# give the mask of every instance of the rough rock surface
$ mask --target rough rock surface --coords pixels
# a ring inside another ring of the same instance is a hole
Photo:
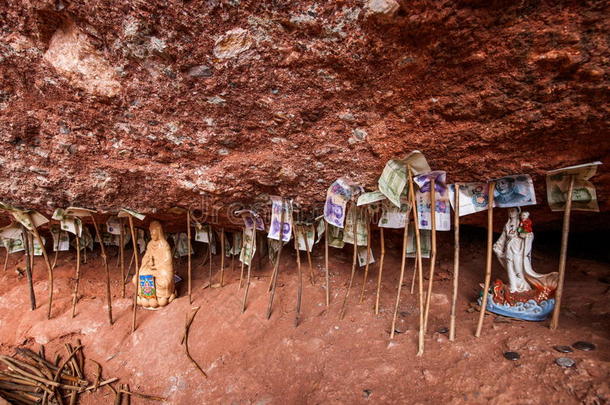
[[[319,205],[330,182],[344,174],[372,188],[386,161],[414,149],[423,150],[434,168],[447,170],[449,181],[469,181],[520,173],[533,174],[540,203],[532,217],[558,227],[562,216],[551,213],[544,202],[544,171],[598,159],[610,164],[610,138],[608,134],[609,3],[602,1],[429,1],[249,1],[240,0],[146,1],[25,1],[4,3],[0,8],[0,199],[49,212],[70,204],[107,209],[127,206],[147,212],[177,205],[199,207],[203,194],[208,210],[237,202],[267,201],[267,194],[295,195],[304,206]],[[610,227],[610,178],[604,166],[596,179],[603,214],[599,216],[578,215],[575,227]]]

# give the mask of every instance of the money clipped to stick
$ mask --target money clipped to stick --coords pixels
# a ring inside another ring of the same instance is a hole
[[[595,162],[562,168],[547,172],[546,182],[547,186],[547,201],[552,211],[564,211],[566,204],[568,191],[570,183],[570,177],[574,178],[571,210],[599,212],[599,208],[595,186],[588,180],[595,175],[601,162],[597,161]]]
[[[300,231],[297,235],[297,243],[299,251],[307,251],[312,252],[313,247],[315,239],[315,229],[313,224],[308,224],[304,225],[299,225]],[[305,237],[308,239],[306,244]]]
[[[359,267],[364,267],[367,263],[366,258],[367,260],[367,246],[363,247],[359,246],[358,249],[357,254],[357,258]],[[374,260],[372,249],[369,249],[368,260],[369,258],[368,264],[371,264],[375,263],[375,258]]]
[[[328,223],[328,232],[327,236],[328,240],[328,246],[340,249],[344,248],[344,240],[343,242],[344,231],[342,228],[336,227]]]
[[[324,217],[328,224],[343,229],[346,218],[346,207],[348,202],[356,197],[364,191],[363,188],[350,180],[346,178],[339,178],[328,187],[324,210]]]
[[[432,219],[431,216],[432,209],[431,205],[431,189],[432,179],[434,179],[434,187],[435,205],[434,209],[436,224],[436,230],[441,231],[449,231],[451,228],[451,218],[449,196],[446,184],[446,172],[442,171],[434,171],[417,176],[413,179],[419,188],[415,194],[420,230],[431,230]]]
[[[366,216],[360,213],[359,215],[354,215],[353,210],[357,212],[362,209],[352,204],[349,208],[348,213],[345,224],[345,228],[343,234],[343,242],[345,243],[354,244],[354,227],[353,218],[356,217],[357,224],[356,241],[357,246],[367,246],[367,237],[368,233],[366,223]]]
[[[401,196],[401,204],[399,208],[386,200],[381,203],[381,215],[378,222],[378,226],[384,228],[403,229],[406,223],[411,208],[407,196]]]
[[[494,194],[493,199],[494,207],[505,208],[532,205],[536,204],[535,190],[531,176],[527,175],[510,175],[498,179],[492,180],[495,184],[493,194]]]
[[[424,230],[420,229],[420,233],[421,255],[422,258],[430,258],[431,246],[431,230]],[[409,223],[409,227],[407,241],[406,253],[406,257],[411,258],[415,258],[416,256],[415,230],[412,223]]]
[[[246,230],[245,228],[242,240],[242,248],[241,248],[239,260],[246,265],[249,266],[251,265],[251,261],[256,251],[256,245],[255,240],[252,235],[253,233],[252,228]]]
[[[272,203],[272,213],[271,222],[269,227],[268,238],[275,240],[280,240],[280,232],[281,234],[281,240],[284,242],[288,242],[292,237],[292,228],[293,224],[292,219],[293,210],[292,205],[292,199],[279,197],[280,196],[270,196]],[[283,223],[281,222],[282,214],[282,210],[284,219]]]
[[[56,225],[51,227],[51,233],[53,240],[53,249],[55,252],[60,251],[68,251],[70,246],[69,236],[68,232],[63,231]]]
[[[316,218],[316,237],[315,244],[319,243],[322,237],[325,232],[325,221],[323,217],[323,216],[319,218]]]
[[[487,183],[479,182],[475,182],[471,183],[459,183],[459,216],[469,215],[478,212],[483,211],[488,209],[489,199]],[[456,211],[455,202],[456,201],[455,194],[455,185],[451,184],[448,188],[449,192],[449,197],[452,208]]]

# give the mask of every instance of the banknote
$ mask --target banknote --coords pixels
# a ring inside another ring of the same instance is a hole
[[[43,255],[42,248],[41,244],[39,243],[37,238],[33,238],[33,249],[32,249],[34,256],[41,256]],[[46,239],[45,237],[41,237],[42,243],[44,246],[46,243]]]
[[[83,228],[81,219],[77,217],[68,217],[61,218],[60,222],[60,226],[63,231],[66,231],[78,236],[82,236],[82,230]]]
[[[328,223],[340,228],[344,228],[347,202],[359,195],[364,189],[346,178],[339,178],[328,187],[324,210],[324,217]]]
[[[57,226],[53,226],[50,231],[53,239],[53,251],[68,251],[70,246],[69,236],[68,232],[63,231]]]
[[[4,246],[7,250],[7,254],[8,252],[10,254],[26,250],[25,249],[23,239],[21,235],[17,236],[19,237],[13,238],[2,238],[2,242]]]
[[[172,234],[174,241],[174,247],[175,245],[174,253],[174,257],[181,257],[188,256],[189,252],[189,245],[190,241],[188,240],[188,236],[186,232],[181,232],[176,234]],[[190,253],[193,254],[192,247],[191,245],[191,249]]]
[[[493,180],[495,182],[494,193],[494,207],[499,207],[504,208],[531,205],[536,205],[536,198],[532,178],[528,175],[512,175]]]
[[[204,225],[197,223],[195,223],[195,241],[206,243],[209,243],[210,240],[213,240],[213,233],[210,225]]]
[[[431,249],[431,230],[420,230],[420,234],[421,252],[423,258],[429,258]],[[416,257],[416,242],[415,229],[413,223],[409,223],[409,227],[408,231],[406,256],[412,258]]]
[[[9,212],[15,219],[18,222],[25,226],[28,230],[32,231],[34,227],[38,227],[45,224],[49,222],[47,218],[38,212],[34,210],[23,210],[6,203],[0,202],[0,210],[4,210]]]
[[[420,229],[431,230],[431,189],[432,179],[435,179],[435,209],[436,231],[449,231],[451,228],[451,218],[449,196],[448,190],[446,184],[446,173],[443,171],[434,171],[429,173],[421,175],[415,177],[414,181],[419,187],[415,194],[419,224]]]
[[[419,150],[414,150],[407,155],[402,161],[406,167],[410,167],[413,174],[416,175],[427,173],[431,171],[431,169],[424,155]]]
[[[267,239],[267,243],[268,249],[267,251],[269,260],[271,263],[275,263],[277,256],[279,250],[280,242],[279,240]]]
[[[315,227],[311,224],[305,224],[301,225],[295,225],[295,231],[298,236],[297,238],[297,242],[299,250],[304,251],[309,250],[311,253],[315,240]],[[305,239],[305,235],[307,235],[307,244],[306,246]]]
[[[365,247],[358,247],[357,252],[357,258],[359,266],[362,267],[366,265],[367,253],[367,248]],[[375,262],[373,255],[372,249],[369,249],[369,264],[371,264]]]
[[[134,210],[123,208],[119,212],[118,216],[121,217],[125,217],[128,215],[132,216],[141,221],[145,219],[145,215],[138,212]]]
[[[407,171],[405,164],[398,160],[389,160],[386,164],[378,182],[379,191],[391,202],[398,207],[401,205],[400,196],[405,192],[407,183]]]
[[[404,228],[410,211],[410,205],[407,197],[403,196],[401,198],[401,204],[400,208],[392,204],[388,201],[383,201],[381,207],[381,215],[378,224],[379,227],[388,228]]]
[[[240,261],[246,265],[250,265],[253,258],[256,252],[256,232],[252,229],[245,229],[243,234],[242,243],[242,248],[240,254]]]
[[[242,232],[232,232],[232,247],[231,254],[234,255],[240,254],[242,245]]]
[[[487,183],[459,183],[459,217],[486,210],[488,209],[489,199],[488,187]],[[455,211],[455,185],[453,184],[449,186],[449,199],[452,207]]]
[[[257,230],[261,231],[265,231],[265,227],[264,222],[260,215],[254,211],[250,210],[237,210],[234,214],[238,216],[241,216],[244,222],[245,229],[250,229],[255,226]]]
[[[573,210],[598,212],[599,210],[595,186],[588,180],[597,173],[598,166],[602,164],[600,161],[581,165],[572,166],[554,170],[547,172],[546,182],[547,186],[547,200],[552,211],[562,211],[565,209],[566,197],[569,189],[570,177],[574,176],[574,183],[572,197],[572,204],[571,209]]]
[[[328,240],[328,245],[332,247],[343,249],[344,245],[343,237],[344,235],[344,230],[331,224],[328,224],[328,232],[327,236]]]
[[[2,228],[0,228],[0,238],[7,239],[21,239],[22,237],[23,231],[21,226],[17,223],[13,223]]]
[[[114,235],[120,235],[121,231],[121,224],[120,219],[116,216],[112,216],[107,220],[106,224],[107,232]]]
[[[80,245],[80,249],[82,250],[86,248],[93,250],[93,239],[89,230],[87,226],[82,226],[81,236],[79,237]],[[71,243],[72,247],[76,248],[76,238],[74,238]],[[128,240],[131,240],[130,236]]]
[[[343,236],[343,242],[351,244],[354,244],[353,236],[354,234],[354,213],[356,213],[356,221],[357,225],[356,232],[357,246],[366,246],[367,244],[368,229],[367,228],[366,217],[364,214],[364,210],[352,204],[349,208],[347,214]]]
[[[282,228],[281,232],[282,238],[281,236],[282,241],[286,242],[290,240],[292,236],[292,216],[293,212],[292,207],[292,199],[283,198],[278,196],[271,196],[272,206],[272,215],[269,230],[268,239],[280,240],[280,228]]]
[[[380,191],[371,191],[373,192],[369,192],[361,194],[358,198],[357,202],[357,206],[367,205],[382,201],[382,200],[386,200],[386,196]]]
[[[325,220],[323,217],[319,219],[317,219],[316,228],[316,234],[317,234],[315,242],[316,244],[319,243],[325,231]]]

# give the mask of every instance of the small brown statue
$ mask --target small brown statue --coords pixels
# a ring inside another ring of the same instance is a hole
[[[148,244],[143,258],[141,267],[139,271],[139,284],[137,304],[146,308],[156,308],[165,306],[175,298],[175,294],[174,273],[170,246],[166,240],[161,224],[157,221],[151,221],[150,228],[151,240]],[[134,275],[132,283],[136,284],[136,278]]]

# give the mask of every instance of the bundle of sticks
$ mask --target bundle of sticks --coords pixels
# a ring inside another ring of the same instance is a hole
[[[76,347],[66,344],[67,356],[63,361],[59,353],[52,362],[45,357],[44,345],[38,353],[29,349],[17,348],[17,356],[8,356],[0,355],[0,364],[6,367],[0,371],[0,397],[12,404],[72,405],[77,404],[81,394],[93,391],[105,386],[112,390],[115,396],[115,404],[120,405],[125,397],[129,404],[129,397],[132,395],[151,400],[164,401],[163,398],[131,392],[128,385],[121,385],[117,391],[111,384],[119,380],[118,378],[102,379],[102,366],[93,360],[91,360],[96,366],[97,371],[93,383],[87,379],[84,372],[85,358],[82,351],[82,346],[79,342]]]

